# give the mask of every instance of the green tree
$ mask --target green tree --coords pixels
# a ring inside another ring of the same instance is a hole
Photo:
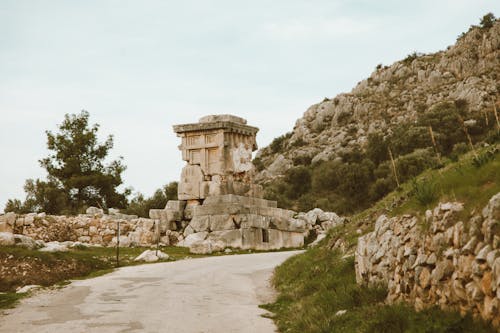
[[[480,21],[480,26],[483,28],[487,29],[491,28],[496,20],[496,19],[493,13],[490,12],[483,16],[481,20]]]
[[[170,183],[155,191],[153,195],[149,198],[145,198],[142,193],[138,193],[131,199],[130,203],[126,209],[121,212],[128,214],[137,215],[143,217],[149,217],[149,209],[160,209],[164,208],[169,200],[177,200],[177,194],[178,182],[170,182]]]
[[[113,207],[122,208],[127,205],[127,197],[130,193],[129,188],[120,193],[116,188],[122,184],[121,174],[126,168],[122,162],[122,157],[105,165],[105,160],[113,146],[113,137],[109,135],[103,143],[99,142],[97,137],[99,124],[89,125],[89,113],[83,110],[78,114],[66,114],[63,122],[59,125],[57,134],[46,130],[47,140],[47,147],[50,151],[49,156],[39,161],[41,166],[45,168],[48,174],[47,181],[27,179],[24,189],[27,195],[24,203],[19,206],[19,202],[10,200],[6,208],[20,211],[43,211],[54,214],[61,213],[76,213],[89,206],[99,206],[103,208]]]

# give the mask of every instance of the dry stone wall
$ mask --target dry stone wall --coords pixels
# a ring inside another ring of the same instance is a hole
[[[463,207],[461,203],[444,203],[426,212],[425,223],[429,230],[425,229],[415,216],[407,215],[390,218],[382,214],[377,220],[374,231],[359,238],[355,258],[357,282],[363,284],[384,283],[388,288],[387,302],[393,302],[402,300],[414,303],[417,309],[432,305],[437,305],[444,309],[458,310],[463,314],[469,312],[493,323],[496,327],[500,327],[500,192],[491,198],[487,206],[480,212],[467,219],[461,219]]]
[[[46,215],[45,213],[20,215],[13,213],[8,213],[0,216],[0,232],[9,232],[27,236],[33,239],[48,242],[57,241],[62,242],[67,241],[106,246],[116,246],[118,222],[120,226],[120,246],[126,247],[131,246],[147,246],[155,244],[159,234],[160,242],[166,245],[174,244],[178,242],[179,233],[167,229],[165,224],[161,224],[159,220],[143,218],[131,215],[120,214],[113,210],[109,215],[102,214],[102,210],[91,207],[86,214],[75,216],[60,216]]]

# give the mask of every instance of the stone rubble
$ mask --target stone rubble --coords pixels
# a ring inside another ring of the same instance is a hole
[[[463,314],[469,312],[493,323],[495,327],[500,327],[500,192],[492,197],[481,213],[476,213],[464,220],[461,214],[463,207],[462,203],[453,202],[440,204],[434,210],[425,212],[425,221],[419,222],[417,217],[409,215],[398,216],[392,218],[382,215],[376,221],[374,231],[359,238],[355,255],[356,277],[357,282],[363,284],[373,284],[382,283],[388,287],[387,302],[408,301],[414,304],[418,310],[431,305],[438,305],[443,309],[455,309]]]

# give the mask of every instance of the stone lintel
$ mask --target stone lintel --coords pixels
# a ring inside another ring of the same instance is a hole
[[[244,196],[232,194],[227,194],[225,195],[213,195],[206,198],[203,204],[205,205],[223,203],[238,203],[249,206],[255,206],[264,207],[277,208],[277,202],[275,201],[268,200],[255,197]]]
[[[196,123],[176,125],[173,126],[174,132],[178,134],[178,135],[189,132],[193,132],[213,130],[218,130],[222,129],[226,132],[238,133],[246,135],[255,135],[260,130],[256,127],[250,126],[238,123],[225,121],[216,121],[218,122],[202,123]]]

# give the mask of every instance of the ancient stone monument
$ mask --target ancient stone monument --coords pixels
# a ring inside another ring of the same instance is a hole
[[[174,130],[183,141],[179,147],[182,152],[182,157],[187,163],[182,172],[178,191],[179,200],[202,200],[212,195],[231,194],[242,195],[254,197],[261,197],[261,187],[252,183],[253,170],[252,151],[257,150],[256,137],[259,128],[246,125],[246,120],[232,115],[213,115],[201,118],[199,122],[194,124],[175,125]]]
[[[253,182],[254,168],[252,162],[252,152],[257,149],[256,138],[258,128],[247,125],[244,119],[230,115],[212,115],[201,118],[198,123],[175,125],[173,130],[182,140],[179,148],[186,163],[182,171],[178,192],[178,200],[168,202],[164,210],[150,210],[151,218],[157,219],[166,224],[166,229],[176,230],[182,233],[184,239],[179,244],[190,247],[192,253],[206,253],[223,250],[228,247],[247,249],[277,249],[285,247],[301,247],[304,243],[304,237],[307,231],[306,222],[301,219],[296,219],[294,211],[277,208],[277,202],[262,199],[262,188]]]

